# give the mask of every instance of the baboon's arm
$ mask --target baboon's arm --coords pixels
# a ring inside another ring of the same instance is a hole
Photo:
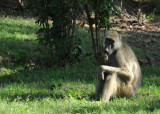
[[[106,72],[113,73],[117,73],[119,77],[120,76],[123,80],[124,79],[128,82],[132,80],[133,78],[133,76],[131,72],[125,68],[113,67],[111,66],[101,65],[100,68],[103,73]],[[103,80],[104,75],[102,78]]]

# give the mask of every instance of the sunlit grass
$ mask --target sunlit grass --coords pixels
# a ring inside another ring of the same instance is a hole
[[[160,16],[158,15],[156,15],[152,13],[148,15],[147,18],[150,22],[151,21],[160,22]]]
[[[87,57],[82,59],[81,63],[76,63],[71,66],[67,66],[64,68],[62,68],[55,66],[51,68],[46,68],[42,66],[38,66],[37,68],[26,69],[26,64],[21,64],[9,63],[7,66],[1,65],[0,70],[0,113],[12,114],[31,113],[35,113],[39,114],[50,113],[90,113],[94,114],[101,113],[111,113],[109,114],[118,113],[156,113],[154,114],[160,113],[160,97],[159,93],[160,89],[160,67],[154,66],[141,66],[142,70],[143,77],[142,81],[142,85],[135,98],[130,99],[122,98],[115,98],[108,103],[98,102],[100,101],[95,101],[94,95],[95,93],[95,85],[98,68],[94,61],[93,57]],[[0,56],[4,57],[9,58],[17,57],[17,55],[24,55],[28,58],[20,61],[25,63],[26,60],[31,60],[40,57],[38,50],[39,46],[37,42],[35,33],[38,29],[38,27],[34,22],[34,20],[14,19],[6,18],[0,20]],[[80,29],[79,32],[82,38],[82,49],[87,53],[92,51],[92,47],[88,32],[84,29]],[[143,50],[138,48],[133,48],[137,56],[143,58],[146,53],[142,53]]]

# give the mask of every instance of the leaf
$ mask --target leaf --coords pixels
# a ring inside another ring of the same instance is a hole
[[[79,27],[83,28],[85,24],[85,22],[83,21],[81,21],[78,23]]]
[[[112,10],[110,10],[109,12],[110,16],[112,14]]]
[[[151,31],[151,28],[149,27],[147,27],[147,31]]]
[[[39,33],[37,36],[38,38],[43,36],[43,33]]]
[[[78,94],[77,93],[77,98],[80,99],[82,99],[82,96]]]
[[[139,105],[137,101],[135,104],[138,108]]]
[[[114,11],[118,13],[119,14],[121,14],[120,10],[114,5],[113,6]]]
[[[148,93],[144,93],[146,94],[142,94],[142,98],[146,98],[144,97],[149,96],[151,95]]]
[[[104,21],[107,22],[108,20],[108,18],[104,17]]]
[[[93,37],[89,36],[89,39],[92,40],[92,38]]]

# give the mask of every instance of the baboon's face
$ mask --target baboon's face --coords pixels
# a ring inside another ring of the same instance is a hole
[[[111,39],[106,38],[104,44],[103,52],[103,56],[104,62],[108,61],[109,57],[114,51],[114,41]]]
[[[107,54],[109,57],[114,51],[114,41],[110,39],[106,38],[105,41],[104,54]]]

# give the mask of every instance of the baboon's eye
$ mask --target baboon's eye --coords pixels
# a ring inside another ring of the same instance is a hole
[[[110,39],[106,39],[105,42],[104,53],[106,54],[110,54],[108,55],[112,54],[113,50],[113,47],[114,41]]]
[[[105,53],[107,54],[107,51],[105,47],[104,52]]]
[[[110,39],[106,39],[105,41],[105,45],[111,45],[115,42],[114,41]]]
[[[105,42],[105,48],[113,48],[114,41],[110,39],[106,39]]]

